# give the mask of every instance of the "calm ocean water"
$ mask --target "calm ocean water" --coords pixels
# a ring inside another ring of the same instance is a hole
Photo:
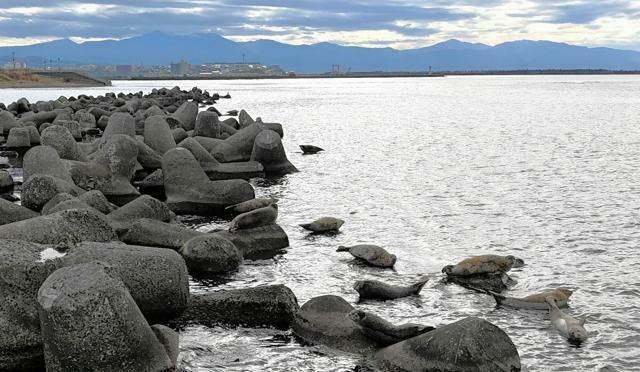
[[[412,322],[443,325],[471,315],[482,317],[501,327],[517,345],[525,371],[628,371],[640,369],[640,92],[640,76],[543,76],[539,77],[468,77],[375,79],[116,82],[109,88],[0,90],[0,102],[8,103],[23,96],[32,101],[82,93],[96,95],[106,91],[149,91],[152,87],[194,86],[234,97],[218,103],[219,111],[244,108],[255,117],[283,123],[289,158],[301,171],[278,180],[254,181],[258,195],[280,198],[279,221],[290,237],[291,248],[272,259],[249,262],[217,284],[193,281],[192,292],[280,283],[292,288],[301,305],[315,295],[336,294],[355,304],[358,298],[352,286],[356,280],[368,278],[406,284],[427,273],[432,278],[419,296],[387,302],[367,302],[356,306],[378,314],[395,323]],[[285,331],[191,327],[181,332],[181,367],[187,371],[350,371],[361,362],[357,357],[321,347],[302,346]],[[576,289],[567,313],[586,316],[590,339],[578,349],[567,342],[551,327],[547,313],[496,308],[493,298],[440,282],[442,267],[466,257],[485,253],[512,254],[524,259],[527,265],[510,273],[519,282],[507,295],[520,296],[560,286]],[[395,270],[379,270],[356,265],[347,255],[334,252],[338,245],[369,243],[381,245],[399,257]],[[341,234],[334,236],[310,236],[296,225],[326,215],[345,219]],[[227,222],[183,219],[187,223],[204,231],[223,226]],[[319,155],[302,156],[297,144],[315,144],[327,150]]]

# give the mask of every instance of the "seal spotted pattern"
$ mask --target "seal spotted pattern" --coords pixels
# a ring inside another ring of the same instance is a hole
[[[376,280],[362,280],[358,281],[354,284],[354,288],[359,294],[361,300],[369,299],[382,300],[390,300],[414,295],[418,295],[424,286],[428,281],[428,277],[424,277],[418,282],[408,286],[400,286],[387,284]]]
[[[232,232],[241,229],[247,229],[274,224],[278,215],[278,209],[277,204],[272,204],[266,207],[260,208],[238,215],[231,221],[229,229]]]
[[[555,299],[552,297],[548,297],[544,300],[548,303],[551,322],[561,335],[566,338],[571,342],[575,343],[579,343],[587,339],[587,330],[583,327],[586,320],[585,318],[579,320],[563,312],[559,309]]]
[[[391,254],[381,247],[374,245],[365,245],[355,245],[350,247],[342,246],[338,246],[337,252],[348,252],[353,256],[373,266],[388,268],[393,267],[397,259],[395,255]]]
[[[568,301],[574,291],[563,288],[558,288],[553,290],[527,296],[522,298],[508,297],[502,295],[494,292],[489,292],[494,298],[498,305],[520,309],[541,310],[548,310],[548,305],[545,298],[550,297],[556,300],[557,306],[561,308],[568,306]]]
[[[491,255],[482,255],[468,258],[455,265],[447,265],[441,271],[449,276],[467,276],[481,274],[496,273],[501,272],[506,273],[514,267],[520,267],[524,265],[524,261],[511,255],[507,256]]]
[[[367,337],[382,345],[388,346],[433,330],[436,328],[413,323],[408,323],[400,325],[395,325],[374,314],[360,310],[354,310],[349,313],[349,318],[355,322],[362,330]]]

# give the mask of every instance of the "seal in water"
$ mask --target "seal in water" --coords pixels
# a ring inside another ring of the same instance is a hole
[[[303,152],[303,154],[315,154],[321,151],[323,151],[325,150],[321,148],[313,145],[299,145],[300,148]]]
[[[229,229],[232,232],[241,229],[247,229],[274,224],[278,215],[278,209],[277,204],[270,204],[269,206],[257,209],[238,215],[231,221]]]
[[[481,274],[496,273],[501,272],[505,273],[514,267],[520,267],[524,265],[524,261],[513,256],[486,255],[482,255],[469,258],[462,261],[455,265],[447,265],[441,271],[449,276],[465,276]]]
[[[323,217],[316,220],[311,223],[305,224],[298,225],[307,230],[318,233],[334,231],[338,231],[343,224],[345,224],[343,220],[331,217]]]
[[[361,300],[369,299],[382,300],[390,300],[414,295],[418,295],[428,280],[426,276],[416,283],[408,286],[399,286],[387,284],[376,280],[360,280],[355,283],[354,288],[359,294]]]
[[[359,310],[354,310],[349,313],[349,318],[355,322],[362,330],[366,336],[382,345],[387,346],[419,335],[436,329],[434,327],[411,323],[404,324],[396,326],[376,315],[371,313]]]
[[[226,207],[225,210],[229,210],[232,212],[239,214],[248,212],[257,209],[261,208],[266,207],[272,204],[277,203],[278,199],[268,198],[256,198],[230,206]]]
[[[568,301],[573,292],[570,290],[563,288],[558,288],[553,290],[531,295],[521,298],[509,297],[490,291],[489,292],[494,298],[498,305],[520,309],[541,310],[548,310],[548,305],[545,298],[549,297],[554,298],[559,308],[568,307]]]
[[[395,255],[391,254],[381,247],[374,245],[355,245],[350,247],[342,246],[338,246],[337,252],[348,252],[356,258],[364,261],[371,265],[381,267],[388,268],[393,267],[397,259]]]
[[[585,317],[579,320],[566,314],[559,309],[555,299],[552,297],[547,297],[545,300],[549,307],[549,311],[552,325],[556,328],[561,335],[573,343],[580,343],[587,339],[587,331],[583,326],[586,320]]]

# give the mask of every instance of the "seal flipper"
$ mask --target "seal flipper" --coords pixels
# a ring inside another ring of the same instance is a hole
[[[579,320],[579,322],[580,326],[584,326],[584,325],[586,321],[586,316],[582,316]]]
[[[501,305],[506,298],[506,296],[504,296],[495,292],[491,291],[488,291],[488,293],[492,295],[495,300],[497,304],[497,305]]]
[[[420,279],[420,281],[410,286],[412,290],[414,295],[418,295],[421,291],[428,281],[430,279],[427,277],[423,277],[425,278]]]
[[[311,225],[312,224],[309,223],[305,224],[299,224],[300,227],[304,227],[303,228],[308,230]]]

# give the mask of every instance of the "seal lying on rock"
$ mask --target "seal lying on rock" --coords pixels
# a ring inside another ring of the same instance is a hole
[[[257,209],[261,208],[266,207],[272,204],[277,203],[278,199],[268,198],[257,198],[253,199],[227,207],[224,209],[238,214],[245,213]]]
[[[345,224],[343,220],[331,217],[323,217],[316,220],[311,223],[306,224],[302,224],[298,225],[305,229],[310,231],[319,233],[333,231],[338,231],[343,224]]]
[[[553,290],[527,296],[522,298],[508,297],[502,295],[494,292],[489,292],[494,298],[498,305],[520,309],[541,310],[548,310],[548,305],[545,298],[550,297],[556,300],[556,304],[560,307],[568,307],[568,301],[573,292],[570,290],[563,288],[559,288]]]
[[[504,272],[508,272],[512,267],[520,267],[524,265],[524,261],[513,256],[486,255],[482,255],[469,258],[462,261],[455,265],[447,265],[441,271],[449,276],[467,276],[481,274]]]
[[[549,307],[549,311],[552,325],[557,329],[560,334],[571,342],[579,343],[583,341],[587,338],[587,330],[583,327],[586,320],[585,318],[579,320],[566,314],[559,309],[555,299],[552,297],[547,297],[545,300]]]
[[[278,215],[278,209],[277,204],[270,204],[269,206],[257,209],[238,215],[231,221],[229,229],[232,232],[241,229],[247,229],[274,224]]]
[[[365,260],[364,261],[373,266],[384,267],[386,268],[393,267],[397,258],[395,255],[391,254],[381,247],[374,245],[356,245],[351,247],[339,246],[336,252],[348,252],[357,259]]]
[[[423,287],[428,282],[428,278],[426,277],[416,283],[408,286],[399,286],[387,284],[376,280],[360,280],[355,283],[354,288],[359,294],[361,300],[369,299],[384,300],[390,300],[419,294]]]
[[[396,326],[376,315],[371,313],[359,310],[354,310],[349,313],[349,318],[355,322],[362,330],[367,337],[382,345],[387,346],[419,335],[436,329],[434,327],[411,323],[404,324]]]

